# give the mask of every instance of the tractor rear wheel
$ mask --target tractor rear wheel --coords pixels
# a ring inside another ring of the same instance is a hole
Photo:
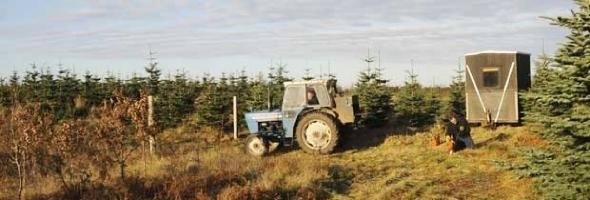
[[[339,136],[338,124],[334,118],[328,115],[319,112],[315,112],[303,116],[297,125],[296,130],[296,138],[299,145],[304,151],[308,153],[319,154],[327,154],[332,153],[338,144]]]
[[[268,147],[267,142],[262,136],[258,135],[250,135],[246,140],[246,151],[250,154],[256,156],[263,156],[268,153]]]

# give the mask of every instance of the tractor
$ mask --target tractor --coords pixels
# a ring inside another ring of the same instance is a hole
[[[297,145],[302,148],[305,152],[315,154],[329,154],[333,152],[338,144],[341,133],[345,127],[350,127],[356,124],[358,117],[359,104],[357,96],[342,96],[338,93],[335,79],[325,79],[323,80],[316,80],[289,82],[283,83],[285,87],[281,109],[277,110],[270,110],[245,113],[245,118],[250,134],[246,140],[246,151],[250,154],[257,156],[262,156],[274,151],[280,146],[293,146],[296,140]]]

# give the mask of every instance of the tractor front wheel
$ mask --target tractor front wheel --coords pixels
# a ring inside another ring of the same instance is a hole
[[[298,123],[296,129],[296,138],[299,145],[305,152],[315,154],[327,154],[332,153],[338,144],[339,134],[338,126],[336,120],[332,117],[322,113],[317,112],[304,115]]]
[[[246,140],[246,151],[250,154],[256,156],[263,156],[268,153],[268,147],[267,142],[262,136],[258,135],[250,135]]]

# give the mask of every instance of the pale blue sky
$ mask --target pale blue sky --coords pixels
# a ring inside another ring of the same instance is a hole
[[[218,76],[223,72],[234,72],[244,69],[250,74],[267,70],[271,61],[286,63],[292,76],[300,78],[306,68],[310,68],[313,75],[328,71],[328,66],[346,86],[353,83],[359,71],[366,67],[361,58],[366,56],[368,47],[374,53],[381,52],[381,63],[386,77],[394,84],[402,84],[412,59],[421,82],[430,85],[434,79],[437,84],[445,85],[449,83],[459,60],[466,53],[483,50],[517,50],[531,53],[534,59],[541,51],[544,39],[546,52],[553,53],[568,31],[552,25],[538,16],[567,15],[574,5],[572,0],[521,0],[509,1],[487,0],[402,0],[380,1],[376,0],[354,1],[339,0],[317,1],[313,0],[267,1],[250,0],[240,1],[135,1],[128,0],[106,1],[99,0],[19,1],[0,0],[0,77],[10,76],[11,72],[28,70],[31,63],[57,70],[58,62],[82,75],[87,71],[104,76],[109,71],[125,78],[134,72],[143,73],[149,47],[155,51],[165,74],[183,70],[195,77],[205,72]]]

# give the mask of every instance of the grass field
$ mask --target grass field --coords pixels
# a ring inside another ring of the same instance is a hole
[[[532,186],[532,181],[496,167],[496,162],[519,162],[519,148],[545,148],[545,142],[535,135],[526,127],[501,127],[494,131],[476,127],[472,132],[477,148],[447,155],[445,143],[436,147],[431,144],[432,133],[402,134],[387,128],[375,130],[358,130],[345,136],[339,151],[331,155],[321,156],[307,154],[297,148],[286,148],[263,158],[253,157],[244,153],[242,141],[234,141],[227,137],[218,137],[213,134],[194,134],[194,130],[187,128],[169,130],[160,135],[160,156],[150,157],[145,164],[138,154],[126,169],[129,176],[124,180],[118,179],[114,168],[110,179],[103,181],[94,180],[66,189],[61,188],[58,182],[49,178],[31,181],[27,189],[29,197],[36,199],[107,199],[118,198],[141,199],[528,199],[537,198]],[[2,188],[2,198],[10,199],[15,186]],[[3,180],[3,185],[14,185],[14,181]]]

